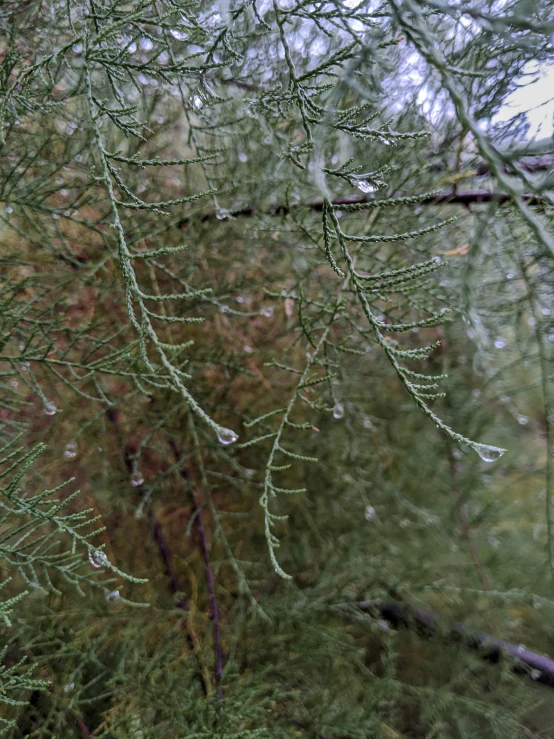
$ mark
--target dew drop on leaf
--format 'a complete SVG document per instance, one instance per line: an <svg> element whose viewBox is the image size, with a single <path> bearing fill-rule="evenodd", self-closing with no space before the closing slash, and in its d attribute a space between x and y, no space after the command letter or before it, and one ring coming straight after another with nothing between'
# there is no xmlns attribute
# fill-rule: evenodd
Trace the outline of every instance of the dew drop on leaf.
<svg viewBox="0 0 554 739"><path fill-rule="evenodd" d="M499 459L506 451L506 449L501 448L489 445L481 444L475 444L471 446L478 454L484 462L491 463Z"/></svg>
<svg viewBox="0 0 554 739"><path fill-rule="evenodd" d="M218 431L218 439L221 444L226 446L234 443L238 440L238 435L231 429L220 427Z"/></svg>

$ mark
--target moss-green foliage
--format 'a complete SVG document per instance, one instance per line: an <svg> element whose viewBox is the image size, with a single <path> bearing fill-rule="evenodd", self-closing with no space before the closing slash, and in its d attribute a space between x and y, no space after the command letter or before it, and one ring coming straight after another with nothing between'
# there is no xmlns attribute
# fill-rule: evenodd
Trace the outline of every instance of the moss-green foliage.
<svg viewBox="0 0 554 739"><path fill-rule="evenodd" d="M64 2L4 4L0 11L0 419L0 557L4 643L0 676L1 727L7 737L158 739L162 737L464 738L548 736L552 697L532 681L543 677L505 657L495 664L451 636L454 622L554 655L552 502L554 495L551 146L525 143L525 120L487 126L521 74L552 59L553 6L550 0L453 6L436 3L196 3L165 0ZM434 633L385 621L383 606L391 602L438 615Z"/></svg>

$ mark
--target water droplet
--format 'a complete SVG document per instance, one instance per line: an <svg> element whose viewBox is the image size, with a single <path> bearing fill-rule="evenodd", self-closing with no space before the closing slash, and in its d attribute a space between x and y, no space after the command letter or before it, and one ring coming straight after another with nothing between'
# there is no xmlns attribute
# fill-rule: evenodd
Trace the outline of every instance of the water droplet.
<svg viewBox="0 0 554 739"><path fill-rule="evenodd" d="M481 393L480 389L474 389L472 392L473 397L479 397Z"/></svg>
<svg viewBox="0 0 554 739"><path fill-rule="evenodd" d="M513 273L509 272L506 276L508 280L514 279L512 278L514 277Z"/></svg>
<svg viewBox="0 0 554 739"><path fill-rule="evenodd" d="M231 429L219 427L217 436L220 443L226 446L234 443L238 440L238 435Z"/></svg>
<svg viewBox="0 0 554 739"><path fill-rule="evenodd" d="M175 39L183 41L187 39L188 35L186 32L178 30L179 29L170 29L171 34Z"/></svg>
<svg viewBox="0 0 554 739"><path fill-rule="evenodd" d="M550 342L554 342L554 333L548 336L548 339Z"/></svg>
<svg viewBox="0 0 554 739"><path fill-rule="evenodd" d="M365 180L355 180L354 183L356 187L364 193L371 194L375 192L377 188L369 182Z"/></svg>
<svg viewBox="0 0 554 739"><path fill-rule="evenodd" d="M518 417L518 423L521 425L527 425L528 423L528 418L522 415Z"/></svg>
<svg viewBox="0 0 554 739"><path fill-rule="evenodd" d="M6 206L5 210L6 210L7 213L11 213L13 212L13 208L10 206Z"/></svg>
<svg viewBox="0 0 554 739"><path fill-rule="evenodd" d="M410 526L411 524L411 522L407 519L403 519L400 523L400 527L402 528L406 528Z"/></svg>
<svg viewBox="0 0 554 739"><path fill-rule="evenodd" d="M371 420L369 418L365 418L363 422L363 424L364 428L369 429L373 428L373 424Z"/></svg>
<svg viewBox="0 0 554 739"><path fill-rule="evenodd" d="M11 380L10 383L11 387L16 388L18 385L18 381L16 380Z"/></svg>
<svg viewBox="0 0 554 739"><path fill-rule="evenodd" d="M55 404L51 401L47 401L44 408L44 413L49 416L53 415L57 412L57 408Z"/></svg>
<svg viewBox="0 0 554 739"><path fill-rule="evenodd" d="M107 561L107 556L102 552L97 550L92 553L89 551L88 555L89 561L92 566L97 569L105 565Z"/></svg>
<svg viewBox="0 0 554 739"><path fill-rule="evenodd" d="M525 652L526 650L526 648L524 644L520 644L517 648L517 652L521 654Z"/></svg>
<svg viewBox="0 0 554 739"><path fill-rule="evenodd" d="M116 601L120 600L120 595L119 590L115 590L106 594L106 597L105 595L107 601Z"/></svg>
<svg viewBox="0 0 554 739"><path fill-rule="evenodd" d="M28 362L24 362L19 366L21 371L28 371L30 366L30 363Z"/></svg>
<svg viewBox="0 0 554 739"><path fill-rule="evenodd" d="M477 452L480 457L484 462L491 463L499 459L506 451L506 449L500 448L494 446L476 443L471 446Z"/></svg>
<svg viewBox="0 0 554 739"><path fill-rule="evenodd" d="M339 402L336 402L333 408L333 416L335 419L339 419L343 418L345 410L343 404Z"/></svg>
<svg viewBox="0 0 554 739"><path fill-rule="evenodd" d="M529 327L532 328L534 328L536 324L536 321L534 317L529 317L527 322Z"/></svg>
<svg viewBox="0 0 554 739"><path fill-rule="evenodd" d="M533 680L537 680L542 676L542 672L540 670L536 669L532 669L530 675Z"/></svg>
<svg viewBox="0 0 554 739"><path fill-rule="evenodd" d="M77 445L75 441L71 441L67 443L64 453L64 457L68 459L74 458L76 456L77 450Z"/></svg>
<svg viewBox="0 0 554 739"><path fill-rule="evenodd" d="M505 347L506 345L506 341L502 337L498 337L494 344L497 349L501 349Z"/></svg>
<svg viewBox="0 0 554 739"><path fill-rule="evenodd" d="M260 311L260 315L264 316L265 317L270 318L273 316L274 310L273 306L269 306L262 308Z"/></svg>
<svg viewBox="0 0 554 739"><path fill-rule="evenodd" d="M376 512L374 507L370 505L367 505L365 509L365 518L368 522L374 519L376 515Z"/></svg>
<svg viewBox="0 0 554 739"><path fill-rule="evenodd" d="M221 313L225 313L229 312L229 306L224 304L220 305L220 311Z"/></svg>
<svg viewBox="0 0 554 739"><path fill-rule="evenodd" d="M193 104L196 109L201 109L203 106L203 102L199 95L194 95L192 99ZM215 214L218 219L221 219L219 214ZM223 218L227 216L221 216Z"/></svg>
<svg viewBox="0 0 554 739"><path fill-rule="evenodd" d="M238 156L239 161L244 162L248 161L248 157L244 152L240 152Z"/></svg>
<svg viewBox="0 0 554 739"><path fill-rule="evenodd" d="M150 51L153 47L153 42L148 38L141 38L139 42L139 44L140 48L146 51Z"/></svg>
<svg viewBox="0 0 554 739"><path fill-rule="evenodd" d="M223 208L219 208L216 213L216 218L219 220L223 220L227 219L231 215L229 210ZM196 106L194 107L198 107L200 106Z"/></svg>
<svg viewBox="0 0 554 739"><path fill-rule="evenodd" d="M69 683L65 685L64 686L64 690L65 692L69 692L73 690L75 686L74 687L74 683Z"/></svg>
<svg viewBox="0 0 554 739"><path fill-rule="evenodd" d="M254 351L254 350L251 346L247 345L244 345L243 350L247 353L253 353Z"/></svg>
<svg viewBox="0 0 554 739"><path fill-rule="evenodd" d="M542 310L542 314L547 316L551 314L551 310L548 308L543 308Z"/></svg>
<svg viewBox="0 0 554 739"><path fill-rule="evenodd" d="M141 472L137 470L131 475L131 479L130 481L132 486L134 487L138 487L144 483L144 478Z"/></svg>

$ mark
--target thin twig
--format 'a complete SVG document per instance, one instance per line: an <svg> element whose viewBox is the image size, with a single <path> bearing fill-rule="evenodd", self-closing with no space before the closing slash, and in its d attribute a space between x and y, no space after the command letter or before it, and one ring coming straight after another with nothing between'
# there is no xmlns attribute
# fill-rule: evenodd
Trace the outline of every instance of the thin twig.
<svg viewBox="0 0 554 739"><path fill-rule="evenodd" d="M210 615L213 625L214 656L215 670L215 681L217 688L218 701L222 699L221 681L223 668L223 652L221 642L221 628L215 588L215 578L210 563L208 544L201 509L197 502L195 492L190 483L189 476L186 468L182 467L179 473L185 484L192 505L194 522L198 535L200 547L205 568L207 586L209 595ZM170 443L177 462L180 458L179 447L175 441L171 439Z"/></svg>

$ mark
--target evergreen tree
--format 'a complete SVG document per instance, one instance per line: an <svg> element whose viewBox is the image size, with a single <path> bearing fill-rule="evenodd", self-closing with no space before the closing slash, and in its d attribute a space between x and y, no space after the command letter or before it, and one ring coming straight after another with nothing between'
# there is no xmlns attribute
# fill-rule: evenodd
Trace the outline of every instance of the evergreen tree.
<svg viewBox="0 0 554 739"><path fill-rule="evenodd" d="M532 138L524 114L504 120L507 102L519 85L553 67L554 6L550 0L451 3L428 0L222 2L89 0L84 3L29 0L0 6L0 227L1 537L3 638L0 692L5 737L351 737L547 737L554 666L534 652L554 654L553 611L554 534L553 259L553 140Z"/></svg>

